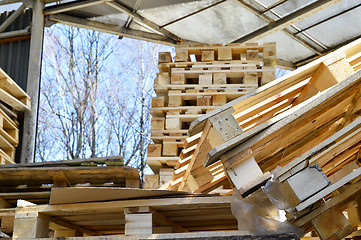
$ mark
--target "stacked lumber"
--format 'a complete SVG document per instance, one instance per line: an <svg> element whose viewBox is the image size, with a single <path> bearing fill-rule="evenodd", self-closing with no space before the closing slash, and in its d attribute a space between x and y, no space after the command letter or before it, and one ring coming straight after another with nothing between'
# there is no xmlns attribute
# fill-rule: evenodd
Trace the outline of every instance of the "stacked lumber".
<svg viewBox="0 0 361 240"><path fill-rule="evenodd" d="M204 140L196 147L192 156L188 158L188 165L174 175L168 189L179 190L190 190L194 192L204 192L205 188L210 189L219 187L220 183L212 180L217 178L211 174L210 167L214 164L220 164L221 155L232 149L241 142L246 140L286 117L296 113L302 103L308 101L322 92L341 82L351 75L358 69L360 52L360 41L356 41L334 52L308 64L250 93L224 105L198 118L191 124L189 133L191 137L196 137ZM290 132L287 132L276 140L278 148L273 149L277 155L271 160L271 152L263 152L262 158L269 158L262 161L261 171L268 172L278 165L285 165L290 159L285 157L287 152L293 152L295 156L303 150L298 146L290 147L287 138L283 138ZM226 183L226 175L235 175L232 164L238 164L232 162L224 164L224 160L222 165L231 170L224 172L222 168L217 176L223 176ZM249 166L254 172L248 171L244 178L259 174L258 165L253 165L249 161ZM304 138L296 139L301 146L307 142L308 146L315 146L306 141L314 136L306 134ZM248 148L242 152L238 152L236 159L243 158L253 154ZM202 176L208 176L208 181L200 181L194 186L195 173ZM347 122L342 122L338 130Z"/></svg>
<svg viewBox="0 0 361 240"><path fill-rule="evenodd" d="M275 43L266 43L262 45L254 44L243 44L215 45L191 47L176 47L175 52L175 61L173 62L170 52L159 53L159 71L154 86L157 96L152 98L152 107L150 111L152 115L151 126L151 137L154 143L148 146L148 157L147 162L156 175L152 176L146 176L146 188L156 188L163 185L171 180L174 168L179 169L184 168L184 163L194 147L196 139L187 142L187 135L190 123L200 116L239 97L244 95L265 84L275 79L276 52ZM181 163L177 164L179 153L181 157ZM215 166L214 174L219 171Z"/></svg>
<svg viewBox="0 0 361 240"><path fill-rule="evenodd" d="M15 151L17 147L19 142L19 129L17 119L17 113L20 112L30 111L30 97L0 68L0 164L13 164L15 160Z"/></svg>
<svg viewBox="0 0 361 240"><path fill-rule="evenodd" d="M193 192L206 192L213 187L218 187L214 180L210 167L220 163L224 169L223 173L231 182L233 188L245 198L263 190L259 189L264 185L269 198L273 200L279 209L286 210L288 221L307 231L315 231L321 239L339 239L349 236L350 240L358 234L348 235L361 227L360 200L361 168L360 160L361 142L359 133L361 106L361 72L357 72L360 68L361 40L357 40L349 45L306 65L250 93L224 105L198 118L190 127L190 136L199 139L188 164L181 172L176 172L168 188L176 190L187 190ZM343 211L347 211L348 215L344 216ZM202 181L196 181L201 175ZM208 181L203 180L208 175Z"/></svg>

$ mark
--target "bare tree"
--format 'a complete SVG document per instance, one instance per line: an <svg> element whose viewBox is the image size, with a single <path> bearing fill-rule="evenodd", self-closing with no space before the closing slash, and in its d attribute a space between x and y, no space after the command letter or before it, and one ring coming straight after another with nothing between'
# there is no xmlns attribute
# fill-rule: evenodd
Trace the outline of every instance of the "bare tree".
<svg viewBox="0 0 361 240"><path fill-rule="evenodd" d="M99 85L102 81L100 73L103 67L103 63L112 51L107 47L112 38L108 36L105 37L98 32L80 30L73 27L62 26L60 27L55 26L47 30L46 35L46 42L44 54L43 75L43 80L41 88L41 102L40 115L48 113L50 122L46 125L56 134L58 140L65 151L63 151L63 158L69 159L89 157L96 157L99 151L97 143L97 127L99 119L98 117L102 110L102 105L98 98ZM40 131L46 131L40 128Z"/></svg>
<svg viewBox="0 0 361 240"><path fill-rule="evenodd" d="M121 64L117 71L112 71L117 86L121 89L111 88L123 94L109 94L118 106L123 106L123 111L118 111L123 117L118 119L124 121L131 127L135 137L132 142L136 143L131 150L129 157L125 157L129 164L135 165L139 170L142 180L146 166L147 146L150 142L150 116L149 109L151 105L152 96L155 96L153 85L157 70L158 58L158 52L170 50L169 47L137 40L123 38L123 40L114 45L114 54ZM118 138L117 146L124 146L124 139ZM126 96L125 100L118 97L121 95ZM121 154L122 148L120 148L119 154ZM123 132L127 128L122 128Z"/></svg>
<svg viewBox="0 0 361 240"><path fill-rule="evenodd" d="M44 161L51 159L68 159L107 156L119 156L124 160L123 164L138 167L142 180L146 166L147 145L150 141L150 117L149 110L152 98L155 94L153 88L153 80L156 76L158 59L158 51L168 50L171 48L152 43L124 38L120 40L115 36L59 25L55 25L45 32L44 56L39 117L39 127L37 141L37 160Z"/></svg>

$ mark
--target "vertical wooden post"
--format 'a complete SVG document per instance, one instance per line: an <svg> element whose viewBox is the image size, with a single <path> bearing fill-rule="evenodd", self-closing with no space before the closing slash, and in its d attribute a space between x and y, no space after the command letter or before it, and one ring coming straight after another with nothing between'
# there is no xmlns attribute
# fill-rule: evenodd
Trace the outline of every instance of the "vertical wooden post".
<svg viewBox="0 0 361 240"><path fill-rule="evenodd" d="M13 239L22 238L46 238L48 237L49 229L49 220L47 216L41 213L35 212L31 212L29 213L16 213L15 215L14 226Z"/></svg>
<svg viewBox="0 0 361 240"><path fill-rule="evenodd" d="M44 3L40 0L33 0L33 9L32 26L31 37L30 50L29 63L27 83L27 88L26 93L30 96L31 100L31 111L26 113L25 112L24 128L23 133L21 157L20 159L21 163L33 162L35 154L35 148L36 134L38 114L39 100L40 85L42 52L43 42L44 20L43 11L44 7Z"/></svg>

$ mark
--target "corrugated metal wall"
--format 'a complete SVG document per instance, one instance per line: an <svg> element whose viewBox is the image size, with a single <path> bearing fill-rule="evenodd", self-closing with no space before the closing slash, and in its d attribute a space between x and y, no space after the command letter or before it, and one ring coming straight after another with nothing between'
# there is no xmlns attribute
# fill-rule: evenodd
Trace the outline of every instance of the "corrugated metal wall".
<svg viewBox="0 0 361 240"><path fill-rule="evenodd" d="M0 39L0 67L22 88L26 90L27 77L28 71L29 60L30 46L30 34L25 36L17 37L14 38ZM22 30L31 24L32 18L32 9L26 10L4 31L6 32L18 30ZM18 164L20 161L20 154L22 142L22 137L24 118L23 114L18 114L19 128L19 144L16 150L15 160ZM5 12L0 15L0 24L4 22L6 19L12 12Z"/></svg>
<svg viewBox="0 0 361 240"><path fill-rule="evenodd" d="M0 67L20 86L26 91L26 83L27 78L30 47L30 35L27 36L9 39L0 39ZM32 10L26 10L4 31L6 32L23 29L31 24L32 16ZM6 19L12 12L5 12L0 15L0 23L3 23Z"/></svg>

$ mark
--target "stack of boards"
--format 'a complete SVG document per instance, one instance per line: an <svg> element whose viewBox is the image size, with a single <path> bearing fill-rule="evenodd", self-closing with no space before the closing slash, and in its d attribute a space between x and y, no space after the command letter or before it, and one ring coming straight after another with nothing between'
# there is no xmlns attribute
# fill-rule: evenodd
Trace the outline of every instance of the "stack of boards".
<svg viewBox="0 0 361 240"><path fill-rule="evenodd" d="M0 68L0 164L10 164L14 163L15 157L15 150L18 145L19 141L19 132L17 119L18 115L18 112L23 112L30 111L30 97Z"/></svg>
<svg viewBox="0 0 361 240"><path fill-rule="evenodd" d="M170 52L159 52L159 72L155 81L154 86L157 96L152 98L151 119L151 138L155 144L149 144L147 162L155 174L146 176L146 188L158 188L170 181L186 140L190 123L202 115L211 111L218 107L238 98L275 79L276 53L276 43L266 43L262 45L253 44L207 45L192 47L179 47L175 49L175 57L173 62Z"/></svg>

